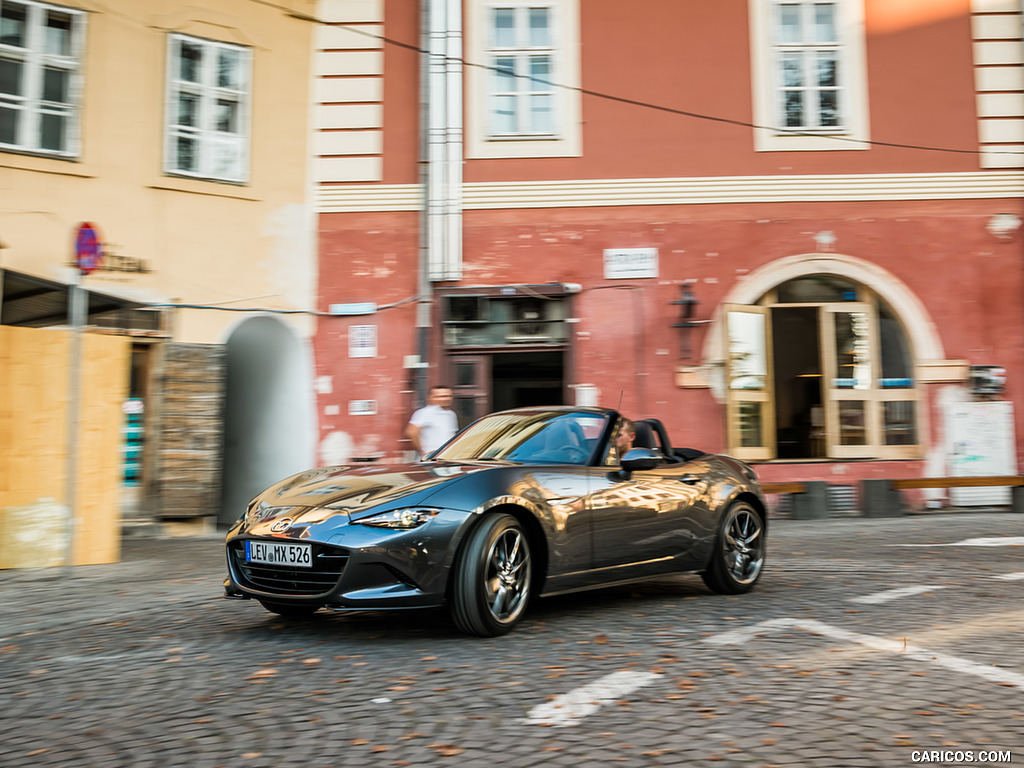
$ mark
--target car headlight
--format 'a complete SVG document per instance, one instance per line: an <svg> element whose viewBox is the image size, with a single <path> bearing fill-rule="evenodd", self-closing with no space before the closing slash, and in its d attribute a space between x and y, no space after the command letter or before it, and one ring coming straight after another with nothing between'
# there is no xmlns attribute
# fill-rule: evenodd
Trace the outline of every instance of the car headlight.
<svg viewBox="0 0 1024 768"><path fill-rule="evenodd" d="M358 525L404 530L414 529L426 523L438 514L440 510L434 509L408 508L382 513L366 518L355 521Z"/></svg>

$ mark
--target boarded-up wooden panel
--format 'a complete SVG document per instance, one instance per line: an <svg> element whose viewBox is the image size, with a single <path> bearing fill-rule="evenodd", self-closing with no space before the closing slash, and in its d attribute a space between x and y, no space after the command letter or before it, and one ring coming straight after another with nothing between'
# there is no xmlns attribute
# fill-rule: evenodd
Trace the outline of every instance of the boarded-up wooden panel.
<svg viewBox="0 0 1024 768"><path fill-rule="evenodd" d="M70 332L63 330L0 326L0 568L61 565L65 561L68 525L67 472ZM85 334L83 338L81 375L76 514L73 559L74 565L116 562L120 555L120 485L122 404L127 394L130 345L125 338Z"/></svg>
<svg viewBox="0 0 1024 768"><path fill-rule="evenodd" d="M9 568L61 565L65 560L68 510L66 494L67 465L66 452L69 333L55 330L0 326L0 567Z"/></svg>
<svg viewBox="0 0 1024 768"><path fill-rule="evenodd" d="M131 350L130 342L126 337L86 334L83 339L81 396L79 426L76 521L74 532L74 563L81 564L116 562L120 559L120 548L122 457L124 414L122 405L128 396L129 374Z"/></svg>
<svg viewBox="0 0 1024 768"><path fill-rule="evenodd" d="M157 446L154 460L147 474L151 479L146 492L151 504L161 519L216 517L220 504L223 451L223 402L226 371L224 346L216 345L165 343L156 366L155 396L156 414L151 408L150 439L156 434Z"/></svg>

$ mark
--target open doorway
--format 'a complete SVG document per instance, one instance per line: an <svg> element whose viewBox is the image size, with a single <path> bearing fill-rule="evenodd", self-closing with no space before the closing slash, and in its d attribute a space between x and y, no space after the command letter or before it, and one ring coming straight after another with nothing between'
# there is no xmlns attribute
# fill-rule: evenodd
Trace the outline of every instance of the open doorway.
<svg viewBox="0 0 1024 768"><path fill-rule="evenodd" d="M521 407L558 405L565 404L564 363L564 351L533 351L495 352L488 354L454 355L449 358L455 409L462 427L487 413Z"/></svg>
<svg viewBox="0 0 1024 768"><path fill-rule="evenodd" d="M816 306L783 307L771 309L772 349L774 368L775 417L778 458L791 459L824 458L826 454L824 436L824 413L822 391L822 369L820 352L818 310Z"/></svg>
<svg viewBox="0 0 1024 768"><path fill-rule="evenodd" d="M309 354L303 343L289 327L274 317L256 317L245 320L234 329L226 344L225 422L224 431L223 494L218 523L228 524L237 518L252 497L273 483L313 465L315 434Z"/></svg>
<svg viewBox="0 0 1024 768"><path fill-rule="evenodd" d="M492 380L493 406L495 411L521 407L560 405L564 403L564 374L563 353L559 351L549 352L516 352L495 354L492 359Z"/></svg>

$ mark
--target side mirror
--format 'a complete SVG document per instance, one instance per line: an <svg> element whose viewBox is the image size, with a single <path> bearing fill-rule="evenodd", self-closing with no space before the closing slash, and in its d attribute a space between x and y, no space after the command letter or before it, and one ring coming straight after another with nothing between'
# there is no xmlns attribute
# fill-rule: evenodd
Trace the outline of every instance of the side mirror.
<svg viewBox="0 0 1024 768"><path fill-rule="evenodd" d="M648 470L654 469L661 464L663 460L659 454L652 450L644 448L635 448L628 451L621 459L621 466L624 471L629 472Z"/></svg>

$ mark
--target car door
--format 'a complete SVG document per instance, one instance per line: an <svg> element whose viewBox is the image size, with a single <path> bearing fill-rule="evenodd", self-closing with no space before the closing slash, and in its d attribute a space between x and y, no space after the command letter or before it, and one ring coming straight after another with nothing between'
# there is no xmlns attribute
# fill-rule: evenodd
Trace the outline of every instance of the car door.
<svg viewBox="0 0 1024 768"><path fill-rule="evenodd" d="M594 475L588 506L591 516L593 569L606 569L610 580L697 567L694 550L707 516L706 492L708 484L690 463L666 463L653 469L628 473L616 469Z"/></svg>

